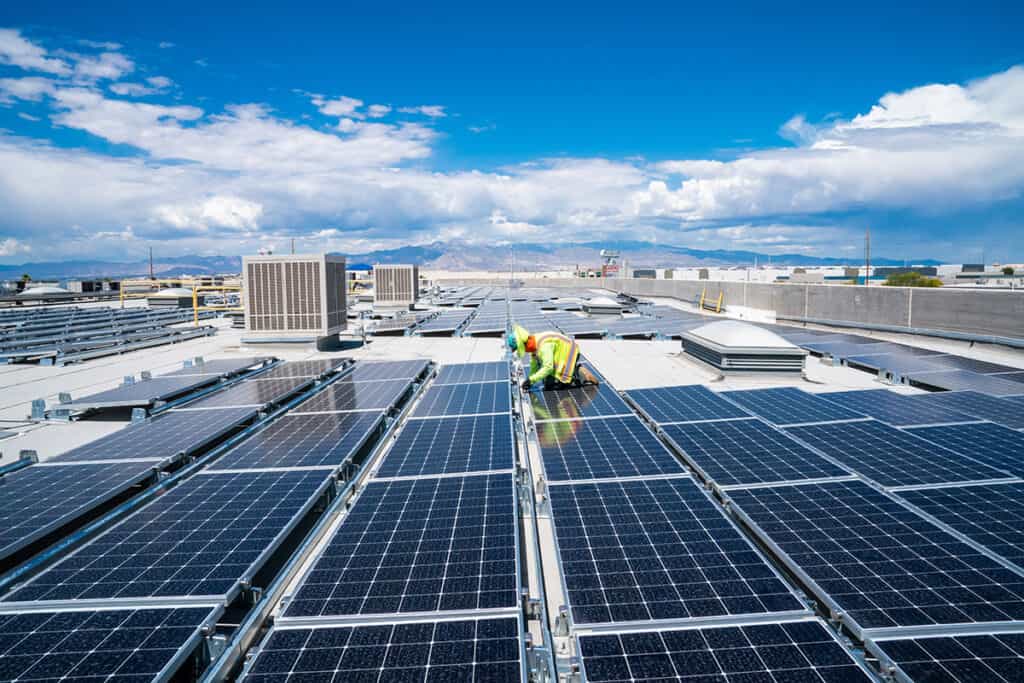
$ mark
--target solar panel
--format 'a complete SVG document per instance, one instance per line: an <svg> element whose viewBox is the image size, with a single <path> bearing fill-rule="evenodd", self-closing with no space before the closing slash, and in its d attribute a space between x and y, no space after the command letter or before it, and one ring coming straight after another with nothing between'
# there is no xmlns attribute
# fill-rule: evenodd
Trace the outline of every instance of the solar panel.
<svg viewBox="0 0 1024 683"><path fill-rule="evenodd" d="M437 385L452 384L465 384L469 383L508 380L510 376L510 368L508 362L504 361L472 363L441 366L433 383Z"/></svg>
<svg viewBox="0 0 1024 683"><path fill-rule="evenodd" d="M695 682L728 681L796 681L822 683L859 682L869 683L874 680L822 624L817 620L742 626L725 626L680 630L644 631L632 633L580 636L579 640L584 680L610 682L659 681L691 680Z"/></svg>
<svg viewBox="0 0 1024 683"><path fill-rule="evenodd" d="M55 457L51 462L93 461L148 458L168 459L197 450L255 416L256 412L253 408L240 407L220 410L200 411L168 411L146 421L131 423L122 429Z"/></svg>
<svg viewBox="0 0 1024 683"><path fill-rule="evenodd" d="M552 486L550 499L564 581L574 625L761 614L803 610L802 605L762 557L691 478L676 478Z"/></svg>
<svg viewBox="0 0 1024 683"><path fill-rule="evenodd" d="M861 481L844 481L730 491L732 505L756 525L755 532L772 542L790 567L806 574L819 598L836 606L852 629L871 629L912 626L966 624L1024 618L1024 578L911 511L881 491Z"/></svg>
<svg viewBox="0 0 1024 683"><path fill-rule="evenodd" d="M358 361L354 370L345 377L346 380L357 382L364 381L397 380L395 379L413 380L419 377L427 368L429 361L425 359L417 359L415 360L379 362Z"/></svg>
<svg viewBox="0 0 1024 683"><path fill-rule="evenodd" d="M312 412L372 410L376 411L391 409L411 388L411 382L406 379L365 382L354 382L346 379L332 383L316 394L293 407L289 412L294 414Z"/></svg>
<svg viewBox="0 0 1024 683"><path fill-rule="evenodd" d="M887 343L872 343L868 344L845 341L836 341L827 338L823 341L802 341L797 344L810 351L835 358L841 358L849 356L868 356L891 352L894 345Z"/></svg>
<svg viewBox="0 0 1024 683"><path fill-rule="evenodd" d="M258 374L252 379L267 380L290 378L316 378L340 368L344 363L346 359L342 358L328 358L285 362Z"/></svg>
<svg viewBox="0 0 1024 683"><path fill-rule="evenodd" d="M259 407L278 402L301 389L312 384L314 380L309 377L290 377L286 378L261 380L246 380L227 388L186 404L174 411L190 411L216 408L250 406Z"/></svg>
<svg viewBox="0 0 1024 683"><path fill-rule="evenodd" d="M1016 402L972 391L956 391L954 392L937 392L917 395L910 398L914 402L956 411L980 419L985 419L1013 429L1024 429L1024 405Z"/></svg>
<svg viewBox="0 0 1024 683"><path fill-rule="evenodd" d="M666 436L706 478L721 486L763 483L847 476L848 472L776 429L757 419L733 420L664 425L662 429Z"/></svg>
<svg viewBox="0 0 1024 683"><path fill-rule="evenodd" d="M969 422L977 418L941 406L917 401L908 395L899 394L885 389L861 390L824 393L820 397L839 405L895 426L901 426Z"/></svg>
<svg viewBox="0 0 1024 683"><path fill-rule="evenodd" d="M510 387L509 382L478 383L465 385L452 385L432 386L424 394L413 412L411 417L433 417L505 412L511 411Z"/></svg>
<svg viewBox="0 0 1024 683"><path fill-rule="evenodd" d="M18 601L187 596L228 596L244 576L250 576L266 551L272 549L330 482L325 471L284 471L229 473L205 472L184 481L8 595L3 601Z"/></svg>
<svg viewBox="0 0 1024 683"><path fill-rule="evenodd" d="M383 411L352 413L332 413L309 415L294 415L287 413L264 429L250 437L218 459L209 470L308 467L338 467L344 464L366 444L383 420Z"/></svg>
<svg viewBox="0 0 1024 683"><path fill-rule="evenodd" d="M184 375L206 375L210 374L224 376L237 374L247 370L258 364L262 364L274 359L269 356L213 359L204 360L168 373L161 374L162 377Z"/></svg>
<svg viewBox="0 0 1024 683"><path fill-rule="evenodd" d="M376 477L396 477L475 472L512 469L515 464L515 446L510 415L484 415L408 421L384 459L377 473Z"/></svg>
<svg viewBox="0 0 1024 683"><path fill-rule="evenodd" d="M995 683L1012 683L1021 680L1022 671L1021 662L1024 657L1024 633L1006 633L992 632L987 634L934 636L870 641L867 645L870 651L901 677L896 679L926 682L942 682L971 681Z"/></svg>
<svg viewBox="0 0 1024 683"><path fill-rule="evenodd" d="M918 354L901 351L900 352L847 356L845 360L848 365L853 365L875 370L883 370L899 376L904 376L912 372L919 372L941 370L947 367L930 361L930 356L923 356Z"/></svg>
<svg viewBox="0 0 1024 683"><path fill-rule="evenodd" d="M748 413L702 385L687 385L631 390L627 392L627 397L646 415L655 423L686 422L750 417Z"/></svg>
<svg viewBox="0 0 1024 683"><path fill-rule="evenodd" d="M285 610L285 617L428 612L515 607L518 600L515 483L509 474L370 482L298 588Z"/></svg>
<svg viewBox="0 0 1024 683"><path fill-rule="evenodd" d="M994 376L997 378L1003 380L1014 381L1020 383L1024 383L1024 371L1020 372L1013 372L1001 373Z"/></svg>
<svg viewBox="0 0 1024 683"><path fill-rule="evenodd" d="M201 626L212 624L218 611L208 607L33 612L0 614L0 678L6 681L73 681L92 682L108 680L129 681L169 680L187 656L202 641Z"/></svg>
<svg viewBox="0 0 1024 683"><path fill-rule="evenodd" d="M619 415L632 415L631 409L610 386L603 384L596 386L589 386L567 389L555 389L543 391L532 391L529 395L536 420L553 419L574 419L585 417Z"/></svg>
<svg viewBox="0 0 1024 683"><path fill-rule="evenodd" d="M150 406L161 400L166 400L172 397L194 391L217 382L219 377L208 375L190 375L173 377L156 377L81 397L70 402L57 404L55 408L67 410L81 410L126 407Z"/></svg>
<svg viewBox="0 0 1024 683"><path fill-rule="evenodd" d="M921 372L910 374L907 379L912 383L953 391L971 390L996 396L1003 396L1024 395L1024 384L1000 378L1000 375L986 375L964 370L953 370L941 372Z"/></svg>
<svg viewBox="0 0 1024 683"><path fill-rule="evenodd" d="M997 373L1010 372L1020 369L1015 367L974 358L950 354L930 356L928 361L953 369L965 370L982 374L990 374Z"/></svg>
<svg viewBox="0 0 1024 683"><path fill-rule="evenodd" d="M581 480L628 477L644 475L661 475L682 474L686 471L682 465L638 418L631 416L589 420L567 420L537 424L537 430L545 472L549 481Z"/></svg>
<svg viewBox="0 0 1024 683"><path fill-rule="evenodd" d="M864 415L825 400L819 395L811 394L792 387L779 387L764 389L722 392L721 395L738 404L748 411L778 426L827 422L860 418Z"/></svg>
<svg viewBox="0 0 1024 683"><path fill-rule="evenodd" d="M913 429L911 433L943 447L962 453L986 465L1020 476L1024 476L1024 433L991 423L976 423L974 424L927 427Z"/></svg>
<svg viewBox="0 0 1024 683"><path fill-rule="evenodd" d="M785 430L854 471L886 487L910 486L1005 478L1010 476L1007 472L991 467L960 453L942 447L908 432L871 420L865 421L792 427Z"/></svg>
<svg viewBox="0 0 1024 683"><path fill-rule="evenodd" d="M519 624L515 617L466 620L317 628L274 628L243 680L256 682L269 681L294 682L333 677L340 681L445 681L475 683L513 682L525 680Z"/></svg>
<svg viewBox="0 0 1024 683"><path fill-rule="evenodd" d="M0 477L0 560L5 560L34 541L71 523L135 485L155 475L154 462L110 463L56 466L34 465Z"/></svg>

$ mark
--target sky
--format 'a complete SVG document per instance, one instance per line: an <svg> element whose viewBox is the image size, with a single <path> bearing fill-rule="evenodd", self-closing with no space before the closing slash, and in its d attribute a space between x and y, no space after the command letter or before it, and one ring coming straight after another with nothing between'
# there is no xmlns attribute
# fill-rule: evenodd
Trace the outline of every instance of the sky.
<svg viewBox="0 0 1024 683"><path fill-rule="evenodd" d="M352 253L439 241L484 244L642 240L686 247L861 258L865 228L871 228L873 253L891 258L1021 262L1024 253L1024 3L826 4L811 11L806 3L663 3L595 4L254 3L231 7L181 0L175 3L3 3L0 7L0 263L85 259L135 260L152 248L162 255L239 255L297 240L302 250Z"/></svg>

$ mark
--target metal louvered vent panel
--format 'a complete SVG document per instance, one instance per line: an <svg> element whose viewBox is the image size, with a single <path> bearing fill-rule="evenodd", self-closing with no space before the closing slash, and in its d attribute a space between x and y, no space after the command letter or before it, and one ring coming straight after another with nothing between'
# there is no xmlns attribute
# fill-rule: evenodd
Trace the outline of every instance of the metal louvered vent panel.
<svg viewBox="0 0 1024 683"><path fill-rule="evenodd" d="M309 256L246 256L243 270L245 274L244 293L247 332L274 333L282 337L326 336L343 330L346 322L345 263L343 258L323 255Z"/></svg>
<svg viewBox="0 0 1024 683"><path fill-rule="evenodd" d="M246 318L249 329L259 331L279 331L285 329L285 308L283 299L278 295L282 286L281 264L270 262L256 262L246 264L246 281L252 285L248 288L249 296L247 297Z"/></svg>
<svg viewBox="0 0 1024 683"><path fill-rule="evenodd" d="M379 264L374 266L374 295L376 303L394 305L409 305L418 301L419 286L418 279L418 267L413 265L383 265Z"/></svg>

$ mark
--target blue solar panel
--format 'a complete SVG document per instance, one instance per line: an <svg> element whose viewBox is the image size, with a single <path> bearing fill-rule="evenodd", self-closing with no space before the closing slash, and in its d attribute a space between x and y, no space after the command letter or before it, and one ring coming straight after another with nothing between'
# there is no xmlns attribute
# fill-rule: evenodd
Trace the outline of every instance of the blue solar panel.
<svg viewBox="0 0 1024 683"><path fill-rule="evenodd" d="M1020 476L1024 476L1024 433L990 423L976 423L965 425L955 425L915 428L910 432L933 443L966 455L989 466Z"/></svg>
<svg viewBox="0 0 1024 683"><path fill-rule="evenodd" d="M609 385L598 385L567 389L555 389L543 391L533 391L529 393L535 420L554 419L574 419L582 417L618 415L632 415L631 409Z"/></svg>
<svg viewBox="0 0 1024 683"><path fill-rule="evenodd" d="M411 382L406 379L365 382L354 382L346 379L332 383L316 394L293 407L289 412L296 413L331 411L386 410L395 405L411 389Z"/></svg>
<svg viewBox="0 0 1024 683"><path fill-rule="evenodd" d="M218 459L209 470L305 467L337 467L343 465L367 443L383 420L384 412L335 413L308 415L296 415L286 414L265 429L250 437Z"/></svg>
<svg viewBox="0 0 1024 683"><path fill-rule="evenodd" d="M434 385L453 384L462 384L478 382L485 382L506 380L510 379L510 367L507 361L487 362L448 365L440 368L434 381Z"/></svg>
<svg viewBox="0 0 1024 683"><path fill-rule="evenodd" d="M754 531L768 539L783 553L783 560L815 581L819 598L832 601L857 628L867 629L909 626L966 624L1024 618L1024 578L913 512L884 493L858 480L731 491L730 499L758 527Z"/></svg>
<svg viewBox="0 0 1024 683"><path fill-rule="evenodd" d="M1006 478L1010 475L1005 471L988 466L964 454L949 450L909 432L872 420L786 428L788 432L841 463L846 467L886 487L921 485Z"/></svg>
<svg viewBox="0 0 1024 683"><path fill-rule="evenodd" d="M867 648L899 677L895 679L933 683L981 682L992 683L1015 683L1024 677L1024 633L1006 633L992 632L987 634L934 636L870 641Z"/></svg>
<svg viewBox="0 0 1024 683"><path fill-rule="evenodd" d="M626 395L655 423L687 422L748 417L749 413L724 399L714 392L701 385L689 385L630 390Z"/></svg>
<svg viewBox="0 0 1024 683"><path fill-rule="evenodd" d="M900 351L901 352L846 356L845 362L849 365L858 366L874 370L883 370L898 376L903 376L911 372L943 370L947 367L930 361L930 356L923 356L916 353Z"/></svg>
<svg viewBox="0 0 1024 683"><path fill-rule="evenodd" d="M189 653L202 641L201 626L211 623L216 613L211 607L159 608L38 612L0 614L0 681L78 681L93 683L100 681L132 681L169 680Z"/></svg>
<svg viewBox="0 0 1024 683"><path fill-rule="evenodd" d="M347 375L345 379L358 382L367 381L394 380L398 379L413 380L419 377L427 368L429 361L425 359L418 359L414 360L377 362L361 361L357 363L355 369Z"/></svg>
<svg viewBox="0 0 1024 683"><path fill-rule="evenodd" d="M155 476L154 463L111 463L56 466L35 465L0 477L0 562L5 561L18 551L34 541L71 523L140 482Z"/></svg>
<svg viewBox="0 0 1024 683"><path fill-rule="evenodd" d="M329 358L286 362L258 374L254 379L265 380L287 378L317 378L335 370L343 364L346 359L338 358Z"/></svg>
<svg viewBox="0 0 1024 683"><path fill-rule="evenodd" d="M733 401L752 413L778 426L797 424L817 423L860 418L865 416L852 410L847 409L825 400L821 396L808 393L792 387L723 392L721 395Z"/></svg>
<svg viewBox="0 0 1024 683"><path fill-rule="evenodd" d="M202 473L181 483L4 598L8 601L56 600L167 596L228 596L239 580L250 575L259 559L328 485L328 476L322 471L277 471L234 474Z"/></svg>
<svg viewBox="0 0 1024 683"><path fill-rule="evenodd" d="M182 367L172 372L163 374L160 376L201 375L210 375L229 376L239 374L252 368L257 365L262 365L273 358L269 356L257 357L227 358L202 360L191 365Z"/></svg>
<svg viewBox="0 0 1024 683"><path fill-rule="evenodd" d="M54 408L69 410L81 410L110 408L149 407L160 401L170 400L174 397L183 395L220 381L218 376L196 375L166 377L160 376L119 386L115 388L80 397L68 403L57 404Z"/></svg>
<svg viewBox="0 0 1024 683"><path fill-rule="evenodd" d="M1011 372L1018 369L1013 367L998 363L968 357L949 354L950 355L939 355L929 357L929 361L946 367L950 369L956 369L969 371L982 374L991 374L996 373Z"/></svg>
<svg viewBox="0 0 1024 683"><path fill-rule="evenodd" d="M514 479L510 474L372 482L368 484L299 587L285 611L285 617L426 612L514 607L518 600L517 528Z"/></svg>
<svg viewBox="0 0 1024 683"><path fill-rule="evenodd" d="M822 398L854 411L873 417L880 421L897 426L919 425L970 422L977 418L937 405L917 401L911 396L900 394L884 389L865 390L836 392L819 394Z"/></svg>
<svg viewBox="0 0 1024 683"><path fill-rule="evenodd" d="M290 377L286 378L261 380L244 380L233 386L188 403L174 411L185 411L242 406L262 407L269 404L278 402L301 389L312 384L314 380L310 377Z"/></svg>
<svg viewBox="0 0 1024 683"><path fill-rule="evenodd" d="M632 683L636 681L691 681L703 683L734 681L764 682L785 681L815 683L868 683L873 680L853 658L850 652L818 621L801 621L788 623L709 627L698 629L651 631L606 635L579 636L584 681L592 681Z"/></svg>
<svg viewBox="0 0 1024 683"><path fill-rule="evenodd" d="M377 473L376 477L422 476L436 474L451 474L510 469L515 466L515 445L510 415L484 415L408 421L384 459Z"/></svg>
<svg viewBox="0 0 1024 683"><path fill-rule="evenodd" d="M294 682L334 678L339 681L395 682L440 681L475 683L513 682L523 680L525 675L519 625L515 617L473 620L424 622L347 627L275 629L261 648L245 680L253 683Z"/></svg>
<svg viewBox="0 0 1024 683"><path fill-rule="evenodd" d="M1024 484L1016 483L976 485L926 489L901 492L900 496L972 540L1024 568Z"/></svg>
<svg viewBox="0 0 1024 683"><path fill-rule="evenodd" d="M761 614L804 609L766 562L703 491L689 477L552 486L551 505L567 596L574 625Z"/></svg>
<svg viewBox="0 0 1024 683"><path fill-rule="evenodd" d="M511 410L510 387L509 382L493 382L462 385L451 385L433 386L425 392L412 414L413 417L434 417L507 412Z"/></svg>
<svg viewBox="0 0 1024 683"><path fill-rule="evenodd" d="M546 476L551 481L579 480L686 473L684 467L638 418L632 416L585 420L568 420L536 424Z"/></svg>
<svg viewBox="0 0 1024 683"><path fill-rule="evenodd" d="M1024 394L1024 383L1003 379L998 375L986 375L964 370L954 370L941 372L916 372L907 376L911 383L952 391L972 390L995 396L1011 396Z"/></svg>
<svg viewBox="0 0 1024 683"><path fill-rule="evenodd" d="M1014 429L1024 428L1024 404L972 391L957 391L953 392L936 392L912 396L911 401L956 411L980 419L984 419Z"/></svg>
<svg viewBox="0 0 1024 683"><path fill-rule="evenodd" d="M873 355L891 352L894 345L882 342L865 344L846 341L836 341L827 339L820 341L801 341L798 345L810 351L836 358L843 358L849 356L860 356L865 357Z"/></svg>
<svg viewBox="0 0 1024 683"><path fill-rule="evenodd" d="M720 486L762 483L847 476L848 472L776 429L757 419L733 420L664 425L661 430L705 477Z"/></svg>

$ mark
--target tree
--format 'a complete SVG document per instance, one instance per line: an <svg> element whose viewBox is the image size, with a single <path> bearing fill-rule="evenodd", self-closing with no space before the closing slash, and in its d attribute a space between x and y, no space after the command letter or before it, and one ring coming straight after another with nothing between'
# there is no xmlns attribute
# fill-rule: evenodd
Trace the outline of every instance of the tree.
<svg viewBox="0 0 1024 683"><path fill-rule="evenodd" d="M1010 266L1004 266L1002 269L1002 273L1007 276L1013 276L1015 272L1014 268Z"/></svg>
<svg viewBox="0 0 1024 683"><path fill-rule="evenodd" d="M917 272L896 273L889 275L884 283L887 286L916 287L941 287L943 283L937 278L924 276Z"/></svg>
<svg viewBox="0 0 1024 683"><path fill-rule="evenodd" d="M32 277L28 273L24 273L21 277L21 281L26 282L26 283L31 281Z"/></svg>

